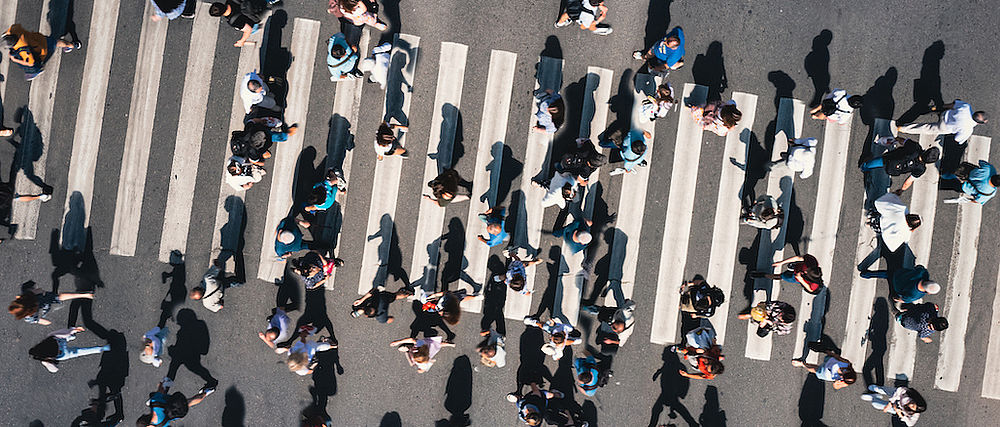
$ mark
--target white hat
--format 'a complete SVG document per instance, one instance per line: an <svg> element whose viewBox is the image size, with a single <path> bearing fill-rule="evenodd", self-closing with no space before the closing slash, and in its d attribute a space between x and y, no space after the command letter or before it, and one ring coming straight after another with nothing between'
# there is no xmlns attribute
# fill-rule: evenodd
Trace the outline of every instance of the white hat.
<svg viewBox="0 0 1000 427"><path fill-rule="evenodd" d="M925 280L922 284L923 290L929 294L936 294L941 291L941 286L936 282L929 280Z"/></svg>
<svg viewBox="0 0 1000 427"><path fill-rule="evenodd" d="M592 236L590 232L584 230L580 230L575 233L576 240L580 243L585 245L589 244L592 240Z"/></svg>

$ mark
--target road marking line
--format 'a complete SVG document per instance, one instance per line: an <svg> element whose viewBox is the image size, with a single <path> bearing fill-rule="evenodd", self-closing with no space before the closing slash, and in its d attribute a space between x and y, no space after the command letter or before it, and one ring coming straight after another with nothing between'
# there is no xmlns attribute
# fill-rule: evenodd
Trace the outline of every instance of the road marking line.
<svg viewBox="0 0 1000 427"><path fill-rule="evenodd" d="M394 219L397 202L402 162L412 160L404 160L398 156L385 156L383 160L376 163L366 235L359 278L358 293L363 294L373 287L385 283L393 234L395 230ZM401 123L408 125L409 107L411 100L413 77L419 50L419 37L405 34L398 34L392 48L383 112L385 121L394 116ZM406 132L399 137L399 143L405 147Z"/></svg>
<svg viewBox="0 0 1000 427"><path fill-rule="evenodd" d="M0 0L0 30L5 30L15 23L17 10L17 0ZM0 82L0 100L4 99L5 95L6 85L9 78L8 72L10 60L0 61L0 75L5 76ZM47 25L46 12L48 7L48 3L43 3L42 26ZM50 33L51 31L45 31L44 27L39 31L45 33ZM55 55L52 59L56 59Z"/></svg>
<svg viewBox="0 0 1000 427"><path fill-rule="evenodd" d="M992 312L984 371L982 392L980 396L992 399L1000 399L1000 376L994 375L997 370L997 366L1000 366L1000 272L997 273L997 286L992 307Z"/></svg>
<svg viewBox="0 0 1000 427"><path fill-rule="evenodd" d="M61 235L61 245L64 249L75 250L83 250L86 244L89 224L98 151L100 143L110 71L112 60L119 7L119 0L95 0L90 27L91 40L86 50L87 56L82 74L80 99L74 134L74 140L67 180L67 197L64 205L63 228Z"/></svg>
<svg viewBox="0 0 1000 427"><path fill-rule="evenodd" d="M316 54L319 39L320 22L295 17L290 48L292 60L287 75L287 104L284 115L286 120L299 125L299 132L288 136L287 141L275 145L271 175L271 183L257 277L267 281L282 278L286 262L277 260L274 250L274 232L281 220L298 209L293 203L293 189L297 172L296 167L302 151L308 109Z"/></svg>
<svg viewBox="0 0 1000 427"><path fill-rule="evenodd" d="M214 46L217 42L219 23L217 18L208 15L209 3L198 3L193 24L174 150L158 258L162 262L169 262L171 251L177 250L185 254L189 230L206 115L208 105L204 96L210 89L211 76L215 57L214 50L199 48L203 46Z"/></svg>

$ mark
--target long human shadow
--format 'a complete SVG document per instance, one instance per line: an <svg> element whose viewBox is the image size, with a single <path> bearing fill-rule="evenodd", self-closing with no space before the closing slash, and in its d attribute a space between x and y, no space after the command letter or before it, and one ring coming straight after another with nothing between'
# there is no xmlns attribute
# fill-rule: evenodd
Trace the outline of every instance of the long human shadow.
<svg viewBox="0 0 1000 427"><path fill-rule="evenodd" d="M427 154L437 162L437 171L440 175L445 169L453 168L456 163L465 154L463 142L464 140L463 131L462 116L459 108L450 103L445 103L442 107L442 122L440 126L440 136L435 153Z"/></svg>
<svg viewBox="0 0 1000 427"><path fill-rule="evenodd" d="M351 131L351 123L344 117L335 113L329 120L329 130L327 140L327 158L326 167L338 171L343 171L343 165L348 151L353 151L355 138ZM323 227L316 244L327 249L328 255L332 257L339 242L339 238L343 223L343 214L340 202L335 204L323 214L322 221L317 221Z"/></svg>
<svg viewBox="0 0 1000 427"><path fill-rule="evenodd" d="M408 118L403 111L403 107L406 94L402 93L404 85L408 91L412 91L412 82L407 81L403 73L405 69L413 70L416 66L416 59L418 55L418 48L412 46L404 39L396 38L392 50L387 76L384 122L394 118L400 123L405 125L409 124Z"/></svg>
<svg viewBox="0 0 1000 427"><path fill-rule="evenodd" d="M38 176L35 170L35 163L39 161L43 154L44 148L44 141L39 129L36 124L33 114L28 107L24 106L18 110L18 116L19 127L15 133L21 137L7 140L15 147L14 161L10 171L10 182L15 185L17 172L21 171L28 180L40 188L43 193L51 194L53 188L44 182L42 178Z"/></svg>
<svg viewBox="0 0 1000 427"><path fill-rule="evenodd" d="M671 17L669 8L674 0L650 0L647 10L644 40L642 48L647 49L665 36L669 28Z"/></svg>
<svg viewBox="0 0 1000 427"><path fill-rule="evenodd" d="M107 340L110 350L102 353L98 371L94 379L88 382L89 387L98 387L98 401L105 402L112 396L119 396L114 399L116 414L124 414L122 400L120 396L130 369L128 348L124 334L116 330L112 329L106 332L103 338Z"/></svg>
<svg viewBox="0 0 1000 427"><path fill-rule="evenodd" d="M878 297L874 302L872 315L868 329L867 336L870 343L872 351L865 360L861 371L865 382L866 386L874 384L882 385L886 379L884 360L887 350L887 337L889 329L889 312L886 298Z"/></svg>
<svg viewBox="0 0 1000 427"><path fill-rule="evenodd" d="M626 69L620 78L617 93L609 99L609 108L611 112L615 114L615 118L604 131L599 134L598 139L605 139L612 133L617 130L628 131L631 124L632 109L634 105L635 95L632 82L635 76L632 69Z"/></svg>
<svg viewBox="0 0 1000 427"><path fill-rule="evenodd" d="M470 242L466 242L465 229L459 218L453 216L448 224L448 229L439 239L442 245L440 250L447 255L447 259L442 266L440 276L441 290L452 289L451 284L460 280L464 281L475 289L480 289L483 285L478 283L466 272L469 262L464 254L465 249ZM434 291L434 282L423 284L424 290ZM477 240L471 244L480 244Z"/></svg>
<svg viewBox="0 0 1000 427"><path fill-rule="evenodd" d="M488 166L491 172L491 181L497 185L482 196L481 200L487 200L491 190L495 190L494 197L490 206L494 206L504 203L512 186L514 180L520 176L523 170L523 163L514 157L511 147L498 141L493 146L491 153L494 157ZM508 224L508 228L513 225Z"/></svg>
<svg viewBox="0 0 1000 427"><path fill-rule="evenodd" d="M796 199L797 193L793 186L789 200L789 206L785 207L788 211L787 218L785 225L785 245L790 246L795 255L802 255L804 252L799 244L803 243L808 244L807 238L803 237L805 222L804 216L801 208L797 203Z"/></svg>
<svg viewBox="0 0 1000 427"><path fill-rule="evenodd" d="M339 353L339 349L335 348L330 350L316 353L316 358L317 364L312 374L313 386L309 389L312 399L312 405L325 410L330 397L336 395L337 391L337 375L343 374L344 370L340 362Z"/></svg>
<svg viewBox="0 0 1000 427"><path fill-rule="evenodd" d="M877 119L891 120L894 116L895 104L893 92L898 77L898 73L895 67L889 67L885 73L876 79L873 85L864 94L864 104L859 113L863 123L869 128L865 138L860 160L867 158L872 155L872 142L875 137L875 125Z"/></svg>
<svg viewBox="0 0 1000 427"><path fill-rule="evenodd" d="M566 153L576 149L576 140L579 135L582 119L582 108L578 108L585 102L586 76L567 85L562 93L565 109L565 120L561 129L567 129L562 132L557 131L553 139L550 150L550 163L542 168L547 172L545 179L552 177L555 173L554 165L558 163Z"/></svg>
<svg viewBox="0 0 1000 427"><path fill-rule="evenodd" d="M768 72L768 79L775 88L775 95L773 99L773 104L776 112L774 118L766 125L763 140L759 139L756 133L750 132L744 141L747 145L745 163L741 166L745 172L745 177L742 189L743 203L747 205L752 204L758 193L755 186L766 177L769 171L767 166L771 161L775 136L779 118L778 113L781 98L792 98L796 83L788 74L780 70ZM741 139L745 136L741 134ZM730 160L735 163L734 159Z"/></svg>
<svg viewBox="0 0 1000 427"><path fill-rule="evenodd" d="M402 421L400 416L398 412L393 411L385 413L379 423L379 427L402 427Z"/></svg>
<svg viewBox="0 0 1000 427"><path fill-rule="evenodd" d="M944 104L941 89L941 63L945 54L945 45L942 40L937 40L925 49L922 59L922 65L919 77L913 81L913 105L898 118L897 123L910 123L914 121L920 116L930 112L932 107L940 107Z"/></svg>
<svg viewBox="0 0 1000 427"><path fill-rule="evenodd" d="M205 322L197 318L195 312L187 307L177 313L176 319L179 327L174 344L167 349L171 359L166 376L176 381L176 375L180 367L184 366L191 372L200 377L209 385L217 384L217 381L202 364L201 357L208 354L211 345L209 331Z"/></svg>
<svg viewBox="0 0 1000 427"><path fill-rule="evenodd" d="M454 332L450 329L439 314L422 310L422 304L417 299L412 303L411 308L414 314L414 319L410 325L410 338L416 338L421 334L425 337L431 337L438 336L437 328L441 329L447 340L453 340L455 336Z"/></svg>
<svg viewBox="0 0 1000 427"><path fill-rule="evenodd" d="M410 283L408 275L402 265L402 254L399 245L399 240L396 228L394 222L389 214L384 214L380 220L380 228L375 234L366 237L369 241L379 238L381 239L378 251L379 257L379 268L374 280L373 286L385 285L389 275L393 276L394 280L399 281L403 281L404 286L408 286Z"/></svg>
<svg viewBox="0 0 1000 427"><path fill-rule="evenodd" d="M539 319L547 309L552 317L557 316L556 303L559 300L558 295L559 282L562 269L561 251L559 246L555 245L550 248L548 257L545 263L548 273L548 280L536 310L531 316Z"/></svg>
<svg viewBox="0 0 1000 427"><path fill-rule="evenodd" d="M483 313L480 324L480 330L487 331L492 327L502 336L506 336L506 330L504 314L504 310L507 294L507 286L502 282L497 282L491 279L487 279L489 284L484 287ZM492 255L488 260L487 265L490 276L499 275L504 275L506 272L506 267L497 255Z"/></svg>
<svg viewBox="0 0 1000 427"><path fill-rule="evenodd" d="M511 224L516 232L511 234L510 246L514 248L525 248L530 257L540 252L540 248L535 248L530 245L527 233L527 216L526 195L521 189L513 191L508 213L507 222Z"/></svg>
<svg viewBox="0 0 1000 427"><path fill-rule="evenodd" d="M544 48L539 55L556 59L563 59L563 51L559 40L557 36L553 35L549 35L546 39L545 43Z"/></svg>
<svg viewBox="0 0 1000 427"><path fill-rule="evenodd" d="M546 355L541 351L541 347L545 344L545 339L542 330L538 328L528 327L522 333L519 338L519 363L516 373L516 386L526 385L535 382L541 387L546 380L551 381L553 376L545 364L545 359Z"/></svg>
<svg viewBox="0 0 1000 427"><path fill-rule="evenodd" d="M160 304L161 313L157 325L162 328L165 326L167 320L172 317L175 309L185 301L187 296L186 279L186 266L183 256L179 250L173 250L170 255L170 262L171 270L161 274L161 282L166 283L169 279L170 283L168 289Z"/></svg>
<svg viewBox="0 0 1000 427"><path fill-rule="evenodd" d="M76 31L76 25L74 21L74 0L50 0L48 13L46 17L51 29L51 37L61 37L65 35L70 35L72 43L80 40Z"/></svg>
<svg viewBox="0 0 1000 427"><path fill-rule="evenodd" d="M379 40L379 44L387 42L393 42L395 36L400 33L402 28L401 23L399 4L401 0L380 0L381 7L379 15L384 17L387 25L387 30L383 31Z"/></svg>
<svg viewBox="0 0 1000 427"><path fill-rule="evenodd" d="M743 295L747 302L748 306L753 302L754 283L757 281L748 274L757 269L757 254L760 249L761 243L761 239L763 234L758 232L755 236L750 246L740 248L738 254L738 261L745 271L743 279Z"/></svg>
<svg viewBox="0 0 1000 427"><path fill-rule="evenodd" d="M241 282L245 282L246 275L244 253L246 220L247 216L244 202L242 198L235 196L228 196L224 203L224 208L228 214L228 221L219 229L220 237L220 243L221 249L218 258L224 262L232 259L235 265L234 272L236 281Z"/></svg>
<svg viewBox="0 0 1000 427"><path fill-rule="evenodd" d="M804 68L807 74L812 81L814 89L814 94L808 106L812 107L819 105L824 94L831 90L830 86L831 78L829 67L830 58L829 47L833 38L832 31L825 29L812 39L812 49L806 56L804 60Z"/></svg>
<svg viewBox="0 0 1000 427"><path fill-rule="evenodd" d="M725 427L727 424L726 412L721 409L718 390L715 386L706 386L704 395L705 401L703 408L698 420L700 425L706 427Z"/></svg>
<svg viewBox="0 0 1000 427"><path fill-rule="evenodd" d="M68 210L65 216L62 231L62 242L61 246L63 250L71 252L81 252L86 244L86 236L87 230L85 226L86 217L85 204L82 193L78 191L74 191L69 197Z"/></svg>
<svg viewBox="0 0 1000 427"><path fill-rule="evenodd" d="M307 325L311 325L315 327L315 333L318 334L325 330L331 339L336 343L336 336L334 328L328 314L327 303L327 292L319 291L305 292L305 306L302 315L296 320L295 329L297 330L303 326ZM303 286L297 283L297 279L288 277L293 274L286 267L284 279L281 286L288 284L297 287ZM277 344L280 347L286 347L291 345L298 337L294 335L287 340Z"/></svg>
<svg viewBox="0 0 1000 427"><path fill-rule="evenodd" d="M821 421L824 415L825 397L825 387L824 382L818 379L814 374L808 374L801 390L798 402L798 413L802 427L821 427L827 425Z"/></svg>
<svg viewBox="0 0 1000 427"><path fill-rule="evenodd" d="M316 165L317 151L314 146L306 146L299 154L296 162L293 176L292 191L292 199L293 201L290 215L298 214L300 210L299 206L303 206L312 190L314 184L324 178L322 175L325 170L326 161L321 161L318 166Z"/></svg>
<svg viewBox="0 0 1000 427"><path fill-rule="evenodd" d="M716 40L710 43L705 54L698 54L695 59L692 68L692 73L695 84L706 86L708 90L706 98L708 102L720 100L721 96L728 87L728 83L723 54L723 46L721 42Z"/></svg>
<svg viewBox="0 0 1000 427"><path fill-rule="evenodd" d="M598 259L594 264L594 276L590 294L585 297L581 302L582 305L595 305L600 297L606 296L607 292L611 290L609 273L610 274L612 258L612 251L606 251L605 255ZM605 230L600 234L605 245L611 247L614 241L621 241L623 245L627 245L628 236L619 229L613 227Z"/></svg>
<svg viewBox="0 0 1000 427"><path fill-rule="evenodd" d="M472 404L473 378L472 367L468 356L462 355L455 359L446 384L444 407L451 414L448 418L435 421L435 426L446 427L466 426L471 425L470 415L466 413Z"/></svg>
<svg viewBox="0 0 1000 427"><path fill-rule="evenodd" d="M265 77L278 77L284 79L293 59L290 51L282 46L283 33L288 21L288 15L284 10L278 9L267 19L263 32L259 57L260 69L260 74ZM279 105L285 106L285 95L287 95L287 87L280 95L275 93Z"/></svg>
<svg viewBox="0 0 1000 427"><path fill-rule="evenodd" d="M661 391L651 410L648 426L653 427L660 425L659 420L664 408L669 408L669 418L674 418L679 414L689 426L696 426L697 422L681 400L687 395L690 385L690 380L680 375L679 370L684 369L675 353L668 348L664 348L662 355L663 365L653 374L652 381L659 379Z"/></svg>
<svg viewBox="0 0 1000 427"><path fill-rule="evenodd" d="M246 406L244 397L235 386L229 386L225 393L225 405L221 417L221 427L243 427L245 423Z"/></svg>

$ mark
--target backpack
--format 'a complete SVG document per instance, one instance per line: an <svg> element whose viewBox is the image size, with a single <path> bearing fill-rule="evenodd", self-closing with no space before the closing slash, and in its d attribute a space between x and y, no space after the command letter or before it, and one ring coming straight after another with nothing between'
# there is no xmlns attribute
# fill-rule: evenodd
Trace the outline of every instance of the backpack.
<svg viewBox="0 0 1000 427"><path fill-rule="evenodd" d="M180 392L176 392L167 396L167 403L161 403L157 402L151 404L151 407L160 407L164 409L165 419L158 422L155 426L162 426L175 419L183 418L188 412L188 400L184 394Z"/></svg>
<svg viewBox="0 0 1000 427"><path fill-rule="evenodd" d="M264 14L268 11L268 4L267 0L242 0L241 2L240 13L254 21L256 23L260 23L263 19Z"/></svg>
<svg viewBox="0 0 1000 427"><path fill-rule="evenodd" d="M610 369L601 369L600 364L592 364L588 363L583 365L587 369L591 369L596 370L598 374L596 383L592 385L579 385L583 390L588 391L606 386L613 375L613 371Z"/></svg>

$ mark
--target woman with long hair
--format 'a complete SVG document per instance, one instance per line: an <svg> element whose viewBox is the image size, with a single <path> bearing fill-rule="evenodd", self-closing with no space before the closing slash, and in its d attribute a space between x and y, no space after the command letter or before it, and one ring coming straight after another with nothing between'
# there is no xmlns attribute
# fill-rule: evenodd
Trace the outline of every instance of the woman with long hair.
<svg viewBox="0 0 1000 427"><path fill-rule="evenodd" d="M86 347L69 347L68 341L74 340L79 332L83 332L85 328L77 327L70 329L64 329L51 332L48 336L29 350L29 355L34 359L40 362L50 372L54 373L58 371L58 363L70 359L87 355L96 354L106 351L110 351L110 345Z"/></svg>

